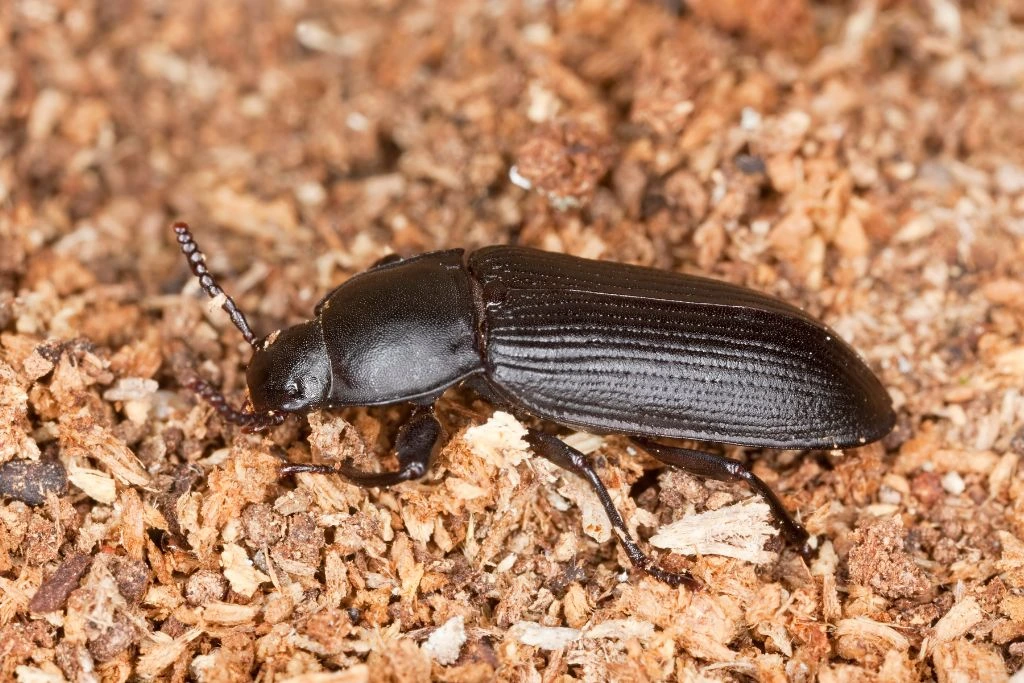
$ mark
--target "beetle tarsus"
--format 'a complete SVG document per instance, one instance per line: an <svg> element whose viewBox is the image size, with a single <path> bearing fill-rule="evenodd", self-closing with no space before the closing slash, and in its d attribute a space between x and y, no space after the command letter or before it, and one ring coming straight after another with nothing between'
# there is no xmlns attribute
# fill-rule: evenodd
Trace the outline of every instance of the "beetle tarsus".
<svg viewBox="0 0 1024 683"><path fill-rule="evenodd" d="M642 551L629 533L621 515L616 508L607 489L585 455L556 437L536 430L530 429L525 439L538 454L556 465L585 479L591 486L597 495L611 523L619 542L634 565L651 576L672 586L685 585L693 590L701 585L693 576L686 572L671 572L658 567L653 560Z"/></svg>
<svg viewBox="0 0 1024 683"><path fill-rule="evenodd" d="M339 474L352 483L364 488L387 487L403 482L419 479L429 471L433 450L442 430L439 423L431 410L416 411L409 422L402 427L397 436L395 448L399 463L399 468L391 472L372 473L359 470L346 462L336 466L308 464L287 464L280 469L281 476L300 473Z"/></svg>
<svg viewBox="0 0 1024 683"><path fill-rule="evenodd" d="M788 543L798 549L800 553L806 557L813 552L808 543L809 535L805 528L794 519L770 487L755 475L743 464L727 457L706 452L664 445L646 438L634 437L633 441L659 461L699 477L704 477L726 482L745 482L753 492L764 498Z"/></svg>
<svg viewBox="0 0 1024 683"><path fill-rule="evenodd" d="M212 299L222 295L226 298L222 307L248 343L255 348L257 340L244 315L231 297L226 294L209 272L205 264L205 256L194 239L187 223L179 221L173 224L171 228L175 231L181 251L186 257L192 273L197 277L204 292Z"/></svg>

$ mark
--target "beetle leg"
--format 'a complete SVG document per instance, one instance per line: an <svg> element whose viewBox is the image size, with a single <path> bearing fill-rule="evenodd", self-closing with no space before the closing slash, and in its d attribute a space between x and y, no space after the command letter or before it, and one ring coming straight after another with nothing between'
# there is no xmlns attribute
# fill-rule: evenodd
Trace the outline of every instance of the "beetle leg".
<svg viewBox="0 0 1024 683"><path fill-rule="evenodd" d="M573 473L587 481L596 493L606 513L620 543L631 561L635 566L657 579L674 586L685 584L692 589L698 588L701 584L687 572L673 573L660 568L639 547L629 533L621 516L615 506L607 489L585 455L556 437L542 432L530 429L525 439L536 453L558 466Z"/></svg>
<svg viewBox="0 0 1024 683"><path fill-rule="evenodd" d="M704 477L726 482L745 482L751 490L765 499L788 542L806 556L811 552L808 544L809 534L802 525L796 522L770 487L755 475L742 463L727 457L706 452L677 447L666 446L646 438L632 437L633 441L659 461L699 477Z"/></svg>
<svg viewBox="0 0 1024 683"><path fill-rule="evenodd" d="M406 481L418 479L425 475L428 471L434 446L441 432L441 426L431 410L414 413L411 420L402 427L397 436L395 448L400 467L395 471L377 473L365 472L346 463L335 466L310 464L289 464L282 467L280 471L282 475L302 473L339 474L359 486L367 488L374 487L386 487Z"/></svg>

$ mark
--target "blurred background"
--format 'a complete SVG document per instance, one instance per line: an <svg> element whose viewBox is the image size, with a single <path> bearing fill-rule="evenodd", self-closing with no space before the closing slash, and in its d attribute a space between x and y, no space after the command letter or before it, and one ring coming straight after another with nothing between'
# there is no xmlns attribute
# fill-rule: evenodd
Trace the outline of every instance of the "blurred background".
<svg viewBox="0 0 1024 683"><path fill-rule="evenodd" d="M999 680L1024 665L1024 500L1018 464L1024 445L1024 9L1021 0L713 1L259 1L8 0L0 12L0 461L57 459L72 481L38 506L6 484L0 536L0 678L24 680L122 680L138 674L163 680L576 680ZM347 491L344 506L311 483L276 483L277 456L308 457L307 425L289 423L263 441L230 430L179 385L183 372L197 369L241 403L247 350L223 316L206 308L167 228L176 218L189 221L211 267L261 334L308 317L323 293L386 254L511 243L718 277L776 294L820 316L863 354L892 393L901 423L885 443L829 460L786 454L756 468L829 546L809 565L787 550L763 566L710 555L682 562L710 585L705 593L677 592L628 572L628 561L580 529L579 511L549 504L542 481L517 487L519 504L492 525L506 469L478 482L477 512L411 487L404 493ZM665 473L638 506L662 523L746 496L744 491ZM597 451L604 473L625 497L644 470L613 437ZM400 414L380 410L346 412L362 439L383 451ZM487 405L458 392L443 405L451 432L487 421ZM45 611L28 605L43 581L92 557ZM442 533L417 535L401 504L445 507ZM514 628L524 622L591 634L552 648ZM456 615L465 626L453 659L425 643ZM490 532L503 541L481 557L464 550ZM456 472L463 445L441 457ZM330 669L350 678L308 678Z"/></svg>

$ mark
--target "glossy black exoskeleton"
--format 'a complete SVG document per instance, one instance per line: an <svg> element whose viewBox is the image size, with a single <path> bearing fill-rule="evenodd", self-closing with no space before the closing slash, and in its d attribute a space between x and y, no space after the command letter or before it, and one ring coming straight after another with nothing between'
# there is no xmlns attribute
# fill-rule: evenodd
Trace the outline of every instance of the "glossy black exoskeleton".
<svg viewBox="0 0 1024 683"><path fill-rule="evenodd" d="M794 306L750 289L710 279L511 246L493 246L474 251L448 250L382 263L340 285L317 304L313 319L258 340L232 299L225 296L223 307L255 351L246 373L252 411L233 410L220 393L198 380L192 385L230 421L256 430L279 424L287 414L345 406L415 403L417 408L396 439L398 471L368 474L350 466L286 465L281 472L338 473L364 486L385 486L423 476L441 429L429 406L449 387L465 382L509 410L592 432L626 434L656 459L702 477L744 482L767 500L787 539L805 551L808 536L767 485L738 462L717 454L664 445L654 438L674 438L784 449L831 449L858 446L877 440L893 427L894 415L887 391L856 353L830 329ZM587 457L550 434L530 428L527 439L536 453L583 477L595 489L631 562L672 585L695 582L689 574L660 570L636 545ZM203 289L212 297L224 294L209 273L186 224L174 224L177 239Z"/></svg>

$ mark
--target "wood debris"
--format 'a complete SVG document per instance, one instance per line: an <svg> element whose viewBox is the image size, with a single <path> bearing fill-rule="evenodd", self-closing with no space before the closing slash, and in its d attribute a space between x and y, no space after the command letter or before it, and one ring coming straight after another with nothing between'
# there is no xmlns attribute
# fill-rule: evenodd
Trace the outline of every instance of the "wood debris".
<svg viewBox="0 0 1024 683"><path fill-rule="evenodd" d="M776 560L776 554L764 550L765 543L779 531L772 525L769 506L758 498L748 498L736 504L687 516L671 524L660 527L650 539L651 545L687 555L719 555L731 557L756 564L763 564Z"/></svg>
<svg viewBox="0 0 1024 683"><path fill-rule="evenodd" d="M0 681L267 682L681 680L845 681L1002 680L1024 669L1024 184L1024 15L1018 3L749 1L500 3L460 0L324 3L241 0L123 3L35 1L0 2L0 501ZM278 476L284 461L392 470L396 435L410 406L355 407L311 413L255 435L229 425L184 387L198 376L243 407L249 347L187 272L167 225L189 219L219 280L260 336L307 318L321 296L386 255L509 243L714 277L778 296L821 318L863 355L892 395L899 425L886 439L839 455L681 442L739 459L770 486L816 538L808 558L787 547L761 501L740 484L709 481L666 469L624 436L543 424L461 386L444 393L434 408L446 435L425 478L386 489L361 489L334 475ZM619 548L590 485L530 453L526 428L555 432L591 459L638 543L666 569L691 571L703 589L671 588L645 576Z"/></svg>

